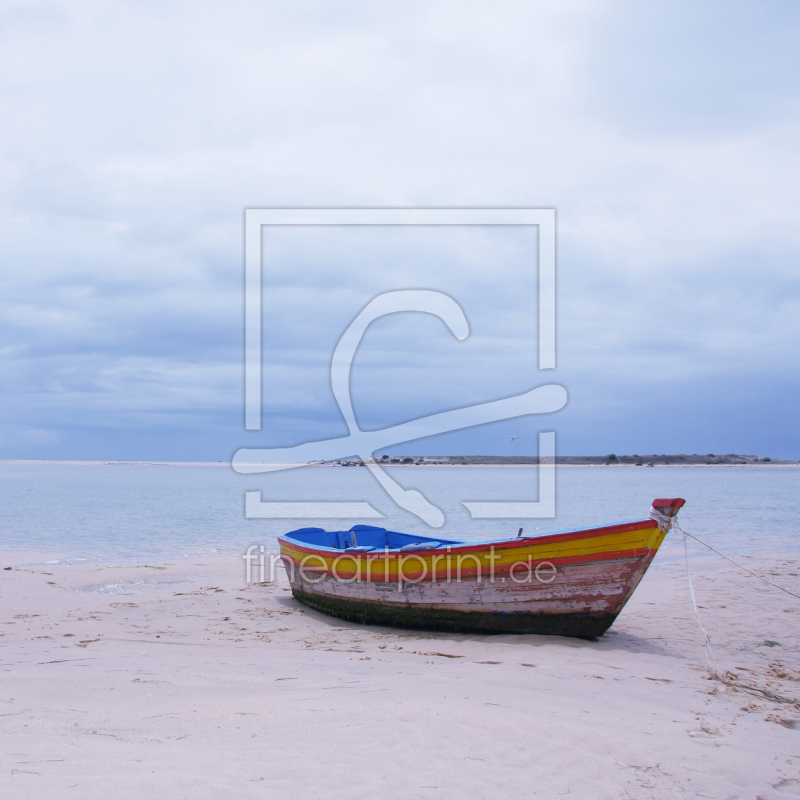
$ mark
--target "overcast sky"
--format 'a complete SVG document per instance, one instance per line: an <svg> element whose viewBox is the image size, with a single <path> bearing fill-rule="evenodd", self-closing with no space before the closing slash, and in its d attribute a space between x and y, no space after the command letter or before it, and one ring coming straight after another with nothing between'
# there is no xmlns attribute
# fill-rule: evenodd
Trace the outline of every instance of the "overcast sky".
<svg viewBox="0 0 800 800"><path fill-rule="evenodd" d="M291 445L347 433L329 385L329 358L344 329L372 296L389 289L437 289L459 301L470 323L471 336L460 343L431 315L397 315L372 325L353 371L352 394L362 428L376 428L557 382L567 388L570 402L559 413L499 423L393 448L394 453L536 453L538 430L555 430L561 454L741 452L800 459L798 419L800 320L800 5L790 0L630 2L191 2L130 0L0 3L0 458L227 460L238 447ZM265 425L262 433L245 432L243 421L243 212L246 207L547 207L558 214L558 369L541 373L536 364L535 233L512 229L269 229L264 236Z"/></svg>

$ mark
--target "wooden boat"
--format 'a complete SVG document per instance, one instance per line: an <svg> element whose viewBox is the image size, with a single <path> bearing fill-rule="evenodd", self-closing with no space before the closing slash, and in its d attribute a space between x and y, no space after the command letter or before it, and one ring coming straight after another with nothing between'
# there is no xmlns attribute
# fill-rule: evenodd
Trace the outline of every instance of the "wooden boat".
<svg viewBox="0 0 800 800"><path fill-rule="evenodd" d="M360 622L453 631L553 634L590 638L600 636L611 626L647 570L684 499L654 499L650 518L600 527L485 542L466 542L401 533L359 524L346 531L329 531L319 528L300 528L278 538L294 598L312 608L336 617Z"/></svg>

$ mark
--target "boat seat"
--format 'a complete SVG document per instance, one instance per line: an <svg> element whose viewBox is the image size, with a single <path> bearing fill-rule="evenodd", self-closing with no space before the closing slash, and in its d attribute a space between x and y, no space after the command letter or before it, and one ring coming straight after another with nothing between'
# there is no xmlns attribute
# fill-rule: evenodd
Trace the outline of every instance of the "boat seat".
<svg viewBox="0 0 800 800"><path fill-rule="evenodd" d="M420 542L406 545L400 548L401 552L407 551L418 550L428 550L437 548L441 546L441 542Z"/></svg>

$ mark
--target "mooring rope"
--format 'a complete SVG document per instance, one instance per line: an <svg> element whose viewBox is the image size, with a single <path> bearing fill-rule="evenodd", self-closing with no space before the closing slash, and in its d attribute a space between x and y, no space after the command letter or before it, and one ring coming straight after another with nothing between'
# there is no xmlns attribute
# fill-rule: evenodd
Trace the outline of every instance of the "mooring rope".
<svg viewBox="0 0 800 800"><path fill-rule="evenodd" d="M679 531L683 534L685 543L685 537L690 537L749 574L774 587L796 598L800 599L800 595L765 578L740 564L697 537L685 531L680 525L675 517L670 517L662 513L655 508L651 508L650 517L656 521L659 526L665 533L672 529Z"/></svg>
<svg viewBox="0 0 800 800"><path fill-rule="evenodd" d="M704 636L703 648L709 668L715 677L726 682L730 682L720 676L716 663L711 645L710 638L700 619L694 588L689 565L687 537L690 537L747 573L776 588L800 600L800 595L785 588L767 579L738 563L697 537L684 530L675 517L671 517L661 512L655 508L651 508L650 517L655 520L661 530L667 533L672 529L681 532L683 540L685 563L687 579L696 620Z"/></svg>
<svg viewBox="0 0 800 800"><path fill-rule="evenodd" d="M697 537L684 531L680 528L683 533L697 541L720 556L749 574L774 587L796 598L800 599L800 595L785 588L771 581L741 565Z"/></svg>
<svg viewBox="0 0 800 800"><path fill-rule="evenodd" d="M730 558L709 544L691 533L689 533L682 528L675 517L669 517L665 514L663 514L656 508L650 508L650 519L655 520L659 528L667 534L671 528L682 533L684 540L684 547L686 544L686 537L689 536L693 539L728 561L735 566L756 578L800 600L800 595L761 576L757 573Z"/></svg>
<svg viewBox="0 0 800 800"><path fill-rule="evenodd" d="M672 526L683 533L683 539L686 574L695 616L698 624L705 637L703 645L708 665L713 674L719 678L719 673L710 640L710 636L702 624L699 615L694 588L689 565L687 539L688 535L679 525L675 519Z"/></svg>
<svg viewBox="0 0 800 800"><path fill-rule="evenodd" d="M667 533L672 529L680 531L683 535L685 566L690 595L696 620L704 636L703 649L711 673L718 679L720 675L711 645L710 637L700 619L694 588L689 565L687 538L688 534L683 529L674 517L664 514L655 508L651 506L650 518L654 519L661 530Z"/></svg>

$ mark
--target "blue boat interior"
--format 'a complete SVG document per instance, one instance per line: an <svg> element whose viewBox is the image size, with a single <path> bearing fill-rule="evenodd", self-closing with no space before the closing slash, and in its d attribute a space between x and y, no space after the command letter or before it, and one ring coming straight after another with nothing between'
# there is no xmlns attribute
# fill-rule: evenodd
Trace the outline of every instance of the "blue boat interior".
<svg viewBox="0 0 800 800"><path fill-rule="evenodd" d="M390 531L383 528L364 525L356 525L346 531L329 531L319 528L303 528L284 534L283 538L302 544L317 547L354 552L369 552L375 550L403 550L434 549L463 543L462 541L428 537L420 535Z"/></svg>
<svg viewBox="0 0 800 800"><path fill-rule="evenodd" d="M327 531L321 528L309 527L289 532L281 537L291 541L310 546L348 552L370 552L374 550L426 550L468 544L472 545L508 541L511 537L481 541L468 541L428 537L422 535L403 533L366 525L356 525L346 531ZM575 528L552 531L543 531L522 537L527 540L536 538L595 530L601 533L603 526L587 528ZM634 519L614 523L610 525L634 524L643 520Z"/></svg>

